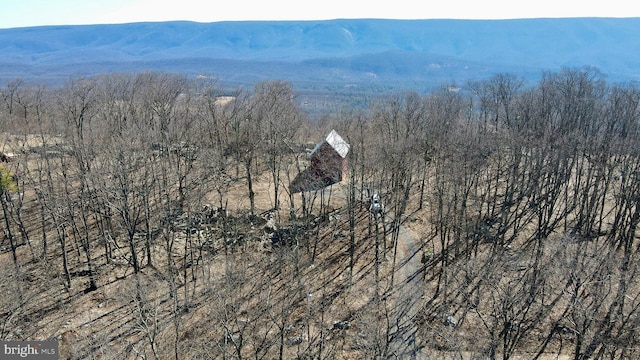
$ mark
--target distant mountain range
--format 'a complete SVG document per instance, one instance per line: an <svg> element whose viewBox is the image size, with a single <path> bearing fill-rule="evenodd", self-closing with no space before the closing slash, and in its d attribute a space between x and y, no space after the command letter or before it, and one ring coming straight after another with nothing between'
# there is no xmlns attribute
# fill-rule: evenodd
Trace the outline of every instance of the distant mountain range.
<svg viewBox="0 0 640 360"><path fill-rule="evenodd" d="M443 85L487 78L498 72L511 73L534 81L545 71L558 71L565 67L591 66L599 69L611 82L634 82L640 80L640 18L566 18L560 19L480 20L402 20L352 19L321 21L265 21L204 23L180 22L136 23L112 25L58 26L0 29L0 83L16 78L51 83L59 83L69 77L114 72L163 71L183 73L189 76L212 76L227 84L251 84L264 79L287 79L300 88L321 88L327 84L343 86L423 90Z"/></svg>

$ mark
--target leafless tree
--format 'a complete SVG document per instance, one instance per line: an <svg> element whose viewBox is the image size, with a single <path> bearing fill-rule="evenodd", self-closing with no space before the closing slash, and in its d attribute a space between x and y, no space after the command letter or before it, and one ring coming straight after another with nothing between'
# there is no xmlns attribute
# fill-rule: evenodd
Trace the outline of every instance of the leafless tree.
<svg viewBox="0 0 640 360"><path fill-rule="evenodd" d="M253 120L263 125L264 137L263 141L267 164L272 176L274 196L274 208L278 210L280 199L280 189L282 185L281 175L284 158L296 151L296 133L302 122L302 115L297 106L291 84L283 81L269 81L256 84L253 96Z"/></svg>

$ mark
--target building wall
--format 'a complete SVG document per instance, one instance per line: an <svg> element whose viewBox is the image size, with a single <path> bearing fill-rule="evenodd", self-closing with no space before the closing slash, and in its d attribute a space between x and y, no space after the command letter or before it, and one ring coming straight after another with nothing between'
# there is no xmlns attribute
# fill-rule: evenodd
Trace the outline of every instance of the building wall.
<svg viewBox="0 0 640 360"><path fill-rule="evenodd" d="M343 172L346 167L346 161L329 145L325 143L315 152L310 156L310 164L312 175L321 178L327 178L335 182L342 181Z"/></svg>

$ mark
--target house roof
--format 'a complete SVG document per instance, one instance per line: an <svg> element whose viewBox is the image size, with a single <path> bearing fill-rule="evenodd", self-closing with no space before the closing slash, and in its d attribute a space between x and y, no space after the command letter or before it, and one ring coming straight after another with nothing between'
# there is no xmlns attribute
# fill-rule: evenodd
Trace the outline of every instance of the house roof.
<svg viewBox="0 0 640 360"><path fill-rule="evenodd" d="M350 145L344 141L344 140L335 130L331 130L331 131L324 139L324 140L317 144L312 151L311 154L312 155L325 143L331 146L342 158L346 157L350 149Z"/></svg>

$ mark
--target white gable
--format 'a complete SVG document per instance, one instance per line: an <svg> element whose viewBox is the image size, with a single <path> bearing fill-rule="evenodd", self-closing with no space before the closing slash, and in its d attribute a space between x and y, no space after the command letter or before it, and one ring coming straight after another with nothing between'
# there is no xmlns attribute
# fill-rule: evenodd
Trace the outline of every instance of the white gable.
<svg viewBox="0 0 640 360"><path fill-rule="evenodd" d="M311 154L315 153L325 142L331 146L342 158L346 157L350 149L350 145L344 141L344 139L333 129L325 138L324 140L316 145L312 151Z"/></svg>
<svg viewBox="0 0 640 360"><path fill-rule="evenodd" d="M344 141L342 137L334 130L332 130L325 139L326 142L335 149L338 154L344 159L347 155L350 149L350 145Z"/></svg>

